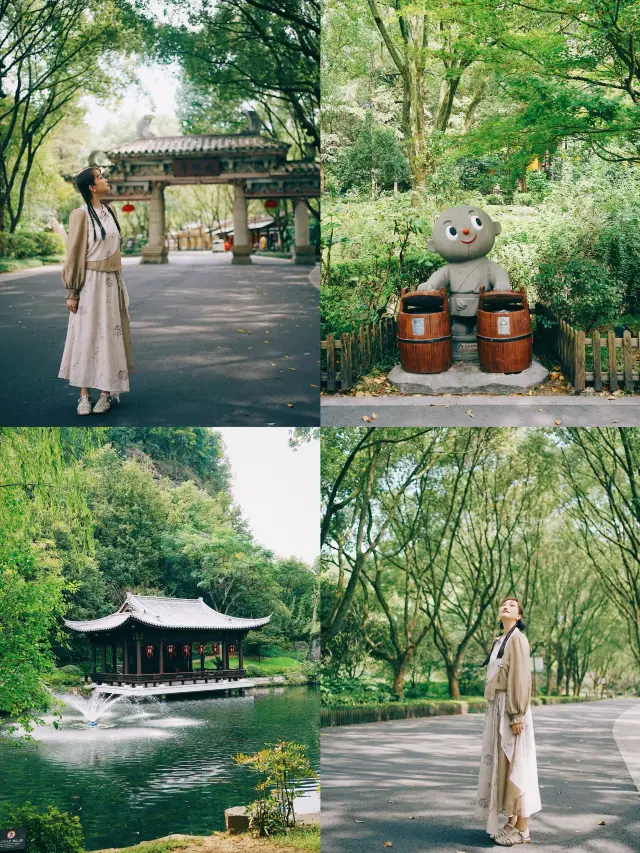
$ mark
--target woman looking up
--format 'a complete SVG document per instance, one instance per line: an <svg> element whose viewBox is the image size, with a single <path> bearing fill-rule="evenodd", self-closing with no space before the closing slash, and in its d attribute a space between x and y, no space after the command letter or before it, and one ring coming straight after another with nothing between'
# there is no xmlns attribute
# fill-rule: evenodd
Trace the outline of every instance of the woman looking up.
<svg viewBox="0 0 640 853"><path fill-rule="evenodd" d="M78 415L103 414L110 410L112 399L129 390L129 374L133 372L128 294L121 274L120 229L114 210L101 199L111 188L100 168L87 168L76 177L76 185L86 203L70 213L67 253L62 278L68 292L67 307L70 313L66 340L59 376L80 389L77 411ZM100 389L100 397L92 408L90 388Z"/></svg>
<svg viewBox="0 0 640 853"><path fill-rule="evenodd" d="M531 684L529 644L523 632L525 628L521 604L516 598L506 598L500 604L499 617L503 630L503 635L495 639L489 656L485 690L486 708L483 737L482 755L475 814L486 822L487 831L499 847L531 842L527 819L541 808L537 771L536 751L530 702ZM501 828L499 817L502 812L508 821Z"/></svg>

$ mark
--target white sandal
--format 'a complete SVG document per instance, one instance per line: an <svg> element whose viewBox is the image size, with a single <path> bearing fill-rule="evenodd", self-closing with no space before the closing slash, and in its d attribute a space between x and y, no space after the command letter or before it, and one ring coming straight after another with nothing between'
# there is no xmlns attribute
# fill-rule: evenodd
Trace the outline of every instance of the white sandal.
<svg viewBox="0 0 640 853"><path fill-rule="evenodd" d="M101 394L99 399L93 408L93 414L101 414L105 413L109 411L111 407L111 396L107 394Z"/></svg>
<svg viewBox="0 0 640 853"><path fill-rule="evenodd" d="M92 412L92 405L91 400L89 395L81 395L78 401L77 410L77 414L82 416L86 415L90 415Z"/></svg>
<svg viewBox="0 0 640 853"><path fill-rule="evenodd" d="M499 846L505 846L509 847L517 844L530 843L531 840L528 828L523 833L508 823L506 826L499 830L493 838L495 843Z"/></svg>

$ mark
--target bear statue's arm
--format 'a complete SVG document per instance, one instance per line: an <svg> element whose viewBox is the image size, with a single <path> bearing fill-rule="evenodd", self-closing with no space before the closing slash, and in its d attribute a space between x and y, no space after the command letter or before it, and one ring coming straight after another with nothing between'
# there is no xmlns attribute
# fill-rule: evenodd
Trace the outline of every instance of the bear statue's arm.
<svg viewBox="0 0 640 853"><path fill-rule="evenodd" d="M434 291L439 289L442 287L447 287L449 283L449 265L447 264L438 269L429 277L427 281L420 284L417 289L420 291Z"/></svg>
<svg viewBox="0 0 640 853"><path fill-rule="evenodd" d="M495 291L510 291L511 287L508 275L505 269L498 263L490 261L489 276L489 281Z"/></svg>

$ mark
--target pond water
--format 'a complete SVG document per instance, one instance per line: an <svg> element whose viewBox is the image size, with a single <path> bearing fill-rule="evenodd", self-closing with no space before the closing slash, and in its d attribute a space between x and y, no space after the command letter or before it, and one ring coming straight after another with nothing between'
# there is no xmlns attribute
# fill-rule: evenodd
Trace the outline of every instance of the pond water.
<svg viewBox="0 0 640 853"><path fill-rule="evenodd" d="M304 686L248 690L244 696L185 699L116 705L102 717L97 728L88 728L81 712L66 706L58 731L50 724L33 732L37 742L19 746L0 743L0 801L18 805L28 799L40 807L52 804L81 818L88 850L124 846L174 833L204 834L224 828L224 808L250 803L255 797L256 774L233 763L232 756L240 752L250 753L281 739L306 744L313 768L319 769L319 691ZM315 780L307 780L304 797L295 803L299 813L319 808Z"/></svg>

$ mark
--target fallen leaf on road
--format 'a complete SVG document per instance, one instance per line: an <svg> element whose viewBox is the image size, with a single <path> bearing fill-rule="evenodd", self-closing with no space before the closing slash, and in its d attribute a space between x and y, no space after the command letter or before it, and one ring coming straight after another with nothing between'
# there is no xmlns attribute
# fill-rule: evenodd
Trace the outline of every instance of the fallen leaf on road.
<svg viewBox="0 0 640 853"><path fill-rule="evenodd" d="M388 848L393 847L393 843L390 841L385 841L383 847Z"/></svg>
<svg viewBox="0 0 640 853"><path fill-rule="evenodd" d="M362 417L363 422L367 423L371 420L370 419L368 416L364 415Z"/></svg>
<svg viewBox="0 0 640 853"><path fill-rule="evenodd" d="M272 366L276 366L276 364L272 362L271 365Z"/></svg>
<svg viewBox="0 0 640 853"><path fill-rule="evenodd" d="M315 388L319 387L317 386L319 385L311 384L310 383L310 387Z"/></svg>
<svg viewBox="0 0 640 853"><path fill-rule="evenodd" d="M290 403L287 403L287 407L292 408L294 407L294 405Z"/></svg>
<svg viewBox="0 0 640 853"><path fill-rule="evenodd" d="M598 825L602 826L607 824L606 823L603 819L602 821L600 821Z"/></svg>
<svg viewBox="0 0 640 853"><path fill-rule="evenodd" d="M355 822L358 823L364 823L364 820L361 820L355 819Z"/></svg>
<svg viewBox="0 0 640 853"><path fill-rule="evenodd" d="M560 419L556 419L555 422L556 425L561 425L562 421Z"/></svg>
<svg viewBox="0 0 640 853"><path fill-rule="evenodd" d="M237 329L237 332L240 333L244 333L244 330L240 329Z"/></svg>
<svg viewBox="0 0 640 853"><path fill-rule="evenodd" d="M469 409L465 411L465 414L470 415L468 416L473 417L473 414L472 409Z"/></svg>
<svg viewBox="0 0 640 853"><path fill-rule="evenodd" d="M612 395L606 398L611 401L616 399L616 397Z"/></svg>
<svg viewBox="0 0 640 853"><path fill-rule="evenodd" d="M250 346L249 345L248 350L251 350L252 348L252 346Z"/></svg>
<svg viewBox="0 0 640 853"><path fill-rule="evenodd" d="M297 369L295 368L289 368L290 371L294 371Z"/></svg>
<svg viewBox="0 0 640 853"><path fill-rule="evenodd" d="M539 412L543 412L543 409L541 408L538 409Z"/></svg>
<svg viewBox="0 0 640 853"><path fill-rule="evenodd" d="M373 420L375 420L377 418L377 414L376 413L372 413L371 418Z"/></svg>

